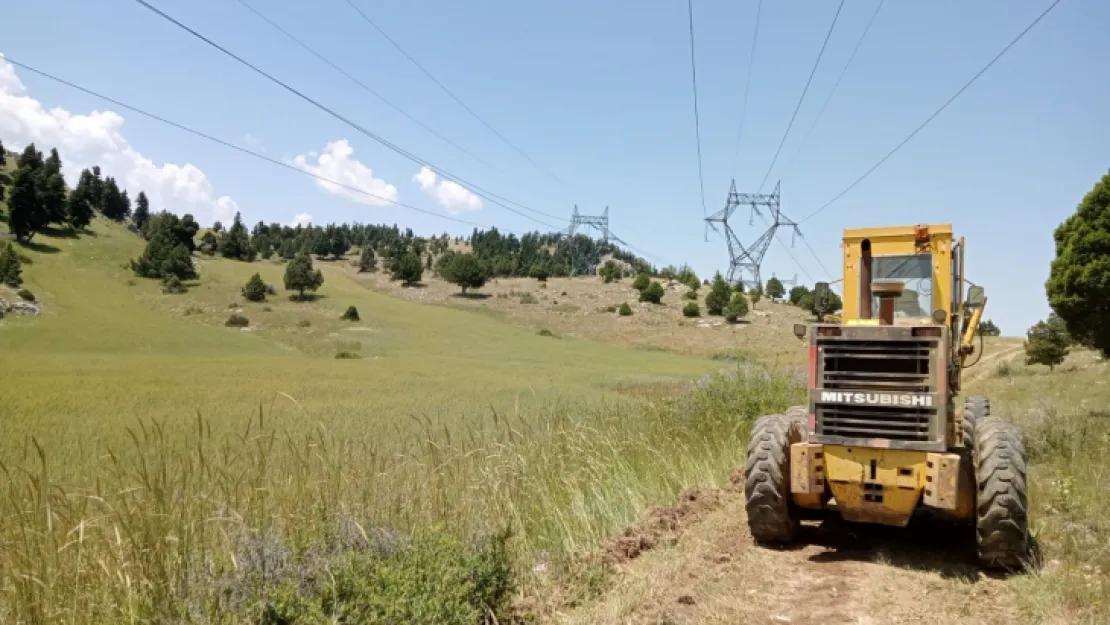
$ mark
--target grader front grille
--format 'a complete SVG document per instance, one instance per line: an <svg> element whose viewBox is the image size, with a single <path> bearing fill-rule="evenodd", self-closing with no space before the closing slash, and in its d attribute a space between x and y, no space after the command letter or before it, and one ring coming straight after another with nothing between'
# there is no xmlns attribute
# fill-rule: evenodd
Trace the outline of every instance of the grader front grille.
<svg viewBox="0 0 1110 625"><path fill-rule="evenodd" d="M814 360L811 401L815 435L819 442L931 450L943 447L944 399L939 392L938 381L943 381L942 338L915 336L911 327L886 326L876 327L840 328L840 336L815 335L811 347Z"/></svg>

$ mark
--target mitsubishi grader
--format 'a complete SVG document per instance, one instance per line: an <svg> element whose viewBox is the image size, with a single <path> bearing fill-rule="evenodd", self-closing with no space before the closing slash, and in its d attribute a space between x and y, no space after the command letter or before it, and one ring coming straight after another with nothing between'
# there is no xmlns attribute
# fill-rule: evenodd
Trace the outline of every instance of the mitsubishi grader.
<svg viewBox="0 0 1110 625"><path fill-rule="evenodd" d="M846 521L903 527L922 512L975 527L979 562L986 568L1020 569L1028 555L1026 468L1021 432L1016 426L992 414L989 398L970 396L957 403L967 359L975 352L974 340L987 299L981 287L971 285L964 298L964 239L954 240L950 223L912 226L846 229L843 236L843 311L837 323L796 324L794 334L808 341L809 405L790 407L784 414L763 416L754 424L747 452L745 492L748 521L755 542L779 544L794 540L801 520L818 511L834 510ZM815 290L815 309L827 301L829 283L819 283Z"/></svg>

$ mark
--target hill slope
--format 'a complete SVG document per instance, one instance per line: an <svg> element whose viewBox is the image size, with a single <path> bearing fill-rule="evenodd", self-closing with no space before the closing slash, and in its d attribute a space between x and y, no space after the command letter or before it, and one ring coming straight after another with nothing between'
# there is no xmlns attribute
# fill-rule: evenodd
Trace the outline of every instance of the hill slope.
<svg viewBox="0 0 1110 625"><path fill-rule="evenodd" d="M265 405L281 412L307 415L330 428L373 429L417 415L449 420L460 415L514 410L558 400L594 402L613 395L614 385L688 378L713 370L713 362L545 336L476 313L421 305L374 293L357 284L335 263L317 262L326 279L315 302L290 302L281 288L283 265L199 257L200 280L184 295L162 295L157 281L135 278L125 265L141 253L144 242L121 226L99 219L88 234L73 238L39 235L23 253L31 260L24 268L24 285L44 303L45 313L33 318L11 316L0 322L0 367L7 373L0 394L0 420L9 425L6 445L22 446L26 434L65 439L69 445L119 439L123 428L142 418L167 418L170 423L188 423L198 412L234 429ZM266 303L247 303L238 292L255 271L280 291ZM251 321L247 331L222 327L229 314L238 311ZM359 322L340 321L341 313L351 304L362 314ZM338 350L357 351L361 360L335 360Z"/></svg>

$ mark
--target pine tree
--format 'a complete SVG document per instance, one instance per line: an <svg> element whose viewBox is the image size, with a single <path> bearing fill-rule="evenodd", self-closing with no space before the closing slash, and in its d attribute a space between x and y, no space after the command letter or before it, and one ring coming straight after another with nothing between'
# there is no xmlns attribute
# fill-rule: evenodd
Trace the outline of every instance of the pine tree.
<svg viewBox="0 0 1110 625"><path fill-rule="evenodd" d="M94 212L94 206L92 198L94 181L92 171L84 169L74 190L67 198L65 208L66 220L71 227L79 230L84 228L91 222Z"/></svg>
<svg viewBox="0 0 1110 625"><path fill-rule="evenodd" d="M266 285L259 273L254 273L242 289L242 296L249 301L257 302L261 302L265 300L267 290Z"/></svg>
<svg viewBox="0 0 1110 625"><path fill-rule="evenodd" d="M212 257L216 252L218 247L218 240L211 230L207 230L202 236L200 245L198 249L201 253Z"/></svg>
<svg viewBox="0 0 1110 625"><path fill-rule="evenodd" d="M728 304L723 311L726 320L730 323L735 323L741 318L747 315L749 311L748 301L742 292L734 292Z"/></svg>
<svg viewBox="0 0 1110 625"><path fill-rule="evenodd" d="M376 270L376 260L373 249L365 244L360 251L359 268L359 272L370 272Z"/></svg>
<svg viewBox="0 0 1110 625"><path fill-rule="evenodd" d="M101 198L101 212L105 217L114 221L122 221L126 216L124 213L124 196L113 177L108 177L103 184L103 192Z"/></svg>
<svg viewBox="0 0 1110 625"><path fill-rule="evenodd" d="M141 233L150 217L149 202L145 192L140 191L136 199L136 207L132 216L132 221Z"/></svg>
<svg viewBox="0 0 1110 625"><path fill-rule="evenodd" d="M297 299L305 299L305 290L316 291L322 284L324 279L319 269L313 270L311 257L306 253L301 252L286 266L284 277L284 289L298 292Z"/></svg>
<svg viewBox="0 0 1110 625"><path fill-rule="evenodd" d="M43 205L44 217L48 222L61 224L66 222L66 208L67 190L61 169L61 160L56 149L52 149L50 155L38 172L37 189L40 201Z"/></svg>
<svg viewBox="0 0 1110 625"><path fill-rule="evenodd" d="M37 193L34 170L22 167L16 170L12 184L11 194L9 200L9 229L20 241L30 241L38 231L46 225L46 216Z"/></svg>
<svg viewBox="0 0 1110 625"><path fill-rule="evenodd" d="M721 274L717 271L711 284L710 291L707 295L705 301L707 314L712 315L721 315L730 301L731 289Z"/></svg>
<svg viewBox="0 0 1110 625"><path fill-rule="evenodd" d="M420 258L415 252L409 251L398 257L391 259L389 270L391 275L391 280L401 280L404 286L409 286L420 282L423 274L423 265L420 260Z"/></svg>
<svg viewBox="0 0 1110 625"><path fill-rule="evenodd" d="M251 247L247 230L242 221L240 215L237 211L232 226L219 239L218 250L222 257L250 262L255 259L255 252Z"/></svg>

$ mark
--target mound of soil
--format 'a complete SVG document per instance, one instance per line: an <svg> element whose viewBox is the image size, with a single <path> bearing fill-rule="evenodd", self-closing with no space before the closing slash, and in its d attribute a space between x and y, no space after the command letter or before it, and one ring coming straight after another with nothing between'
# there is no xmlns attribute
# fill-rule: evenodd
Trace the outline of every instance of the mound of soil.
<svg viewBox="0 0 1110 625"><path fill-rule="evenodd" d="M686 490L680 495L678 503L672 506L652 507L635 523L624 530L621 535L611 540L604 550L604 560L611 565L619 564L637 558L643 553L660 545L673 545L685 529L704 517L710 512L720 507L725 495L721 490L694 487Z"/></svg>

